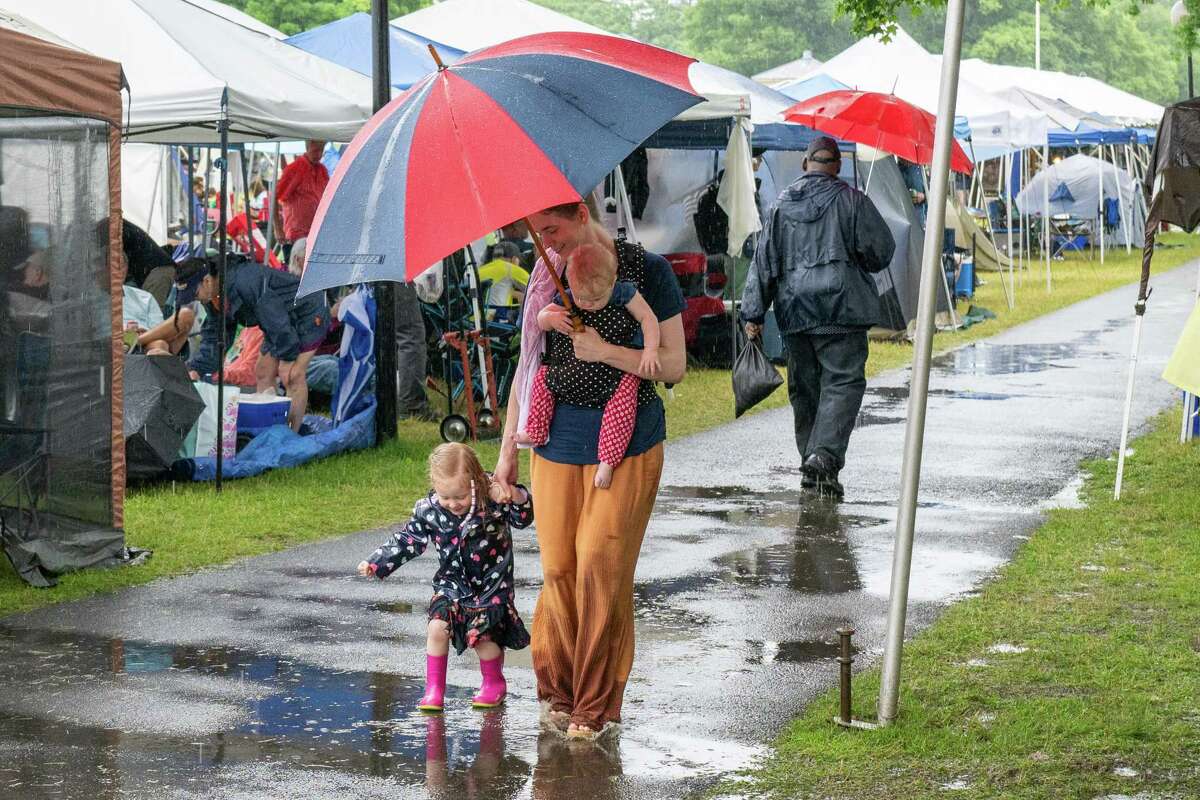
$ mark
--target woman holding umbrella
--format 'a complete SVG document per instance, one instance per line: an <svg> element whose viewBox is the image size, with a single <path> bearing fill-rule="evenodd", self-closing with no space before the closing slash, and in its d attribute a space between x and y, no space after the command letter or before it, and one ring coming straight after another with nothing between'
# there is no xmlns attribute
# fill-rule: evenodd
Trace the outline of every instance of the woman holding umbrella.
<svg viewBox="0 0 1200 800"><path fill-rule="evenodd" d="M619 722L625 685L632 667L634 639L633 576L645 530L652 511L662 469L665 420L663 405L649 380L642 380L633 438L608 490L592 485L598 463L597 445L603 410L557 404L548 443L533 452L531 474L544 584L533 619L532 652L539 696L549 720L575 738L593 738L608 722ZM593 218L586 203L566 203L530 216L533 230L550 250L551 265L539 258L530 281L523 321L521 357L510 398L495 480L505 484L516 483L518 460L515 436L528 405L533 375L540 363L541 334L535 317L555 293L550 268L560 275L569 255L583 243L605 247L616 256L619 280L634 281L660 322L662 372L652 377L674 384L682 380L687 369L681 312L686 304L667 260L623 239L615 241ZM571 334L575 357L583 362L600 362L627 373L639 374L640 351L607 343L590 327Z"/></svg>
<svg viewBox="0 0 1200 800"><path fill-rule="evenodd" d="M618 263L618 278L634 282L660 321L659 380L676 384L686 372L681 293L666 260L606 234L582 202L629 153L666 123L701 100L688 76L693 59L629 40L581 32L552 32L518 38L468 55L438 69L380 110L347 147L314 218L300 296L349 283L380 280L410 281L429 266L489 232L529 214L536 245L551 248L536 265L528 286L519 379L512 393L495 483L508 486L517 478L517 421L538 363L542 335L535 318L557 291L567 299L561 276L567 255L584 243L607 248ZM593 488L601 410L557 404L547 445L533 455L534 503L545 578L532 633L538 692L559 728L581 738L593 737L608 722L618 721L633 652L633 572L661 473L666 423L661 402L648 382L641 388L632 442L606 491ZM639 375L639 351L610 344L586 326L571 334L573 356L584 367L600 363Z"/></svg>

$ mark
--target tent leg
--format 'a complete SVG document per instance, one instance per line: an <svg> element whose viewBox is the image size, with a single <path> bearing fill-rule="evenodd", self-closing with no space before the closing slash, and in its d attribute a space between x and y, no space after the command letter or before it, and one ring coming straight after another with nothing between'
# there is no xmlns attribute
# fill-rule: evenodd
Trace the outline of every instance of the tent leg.
<svg viewBox="0 0 1200 800"><path fill-rule="evenodd" d="M1011 155L1002 156L1002 167L1005 190L1007 200L1006 205L1006 224L1007 254L1009 262L1009 274L1010 292L1009 296L1010 310L1015 309L1015 272L1013 251L1012 224Z"/></svg>
<svg viewBox="0 0 1200 800"><path fill-rule="evenodd" d="M1136 367L1140 342L1144 311L1144 301L1139 301L1135 320L1133 345L1130 358L1122 425L1116 478L1114 490L1114 499L1119 500L1121 495L1124 468L1128 438L1135 381Z"/></svg>
<svg viewBox="0 0 1200 800"><path fill-rule="evenodd" d="M226 340L227 324L226 315L225 284L227 265L227 240L226 229L228 218L228 164L229 152L227 106L222 100L222 118L219 122L221 158L220 175L220 195L218 199L219 231L219 255L217 285L217 302L219 318L218 344L217 403L217 431L215 488L218 493L222 490L223 470L224 430L223 426L225 357L228 345Z"/></svg>
<svg viewBox="0 0 1200 800"><path fill-rule="evenodd" d="M1045 262L1045 276L1047 293L1052 291L1051 262L1051 254L1052 242L1049 229L1049 191L1043 191L1043 251ZM1042 161L1043 170L1049 170L1048 142L1043 146Z"/></svg>
<svg viewBox="0 0 1200 800"><path fill-rule="evenodd" d="M1104 164L1103 155L1103 145L1098 148L1098 175L1099 197L1099 208L1098 225L1100 245L1100 264L1103 265L1105 261L1105 225L1104 202L1103 175L1103 168Z"/></svg>
<svg viewBox="0 0 1200 800"><path fill-rule="evenodd" d="M195 215L197 199L194 190L195 177L194 172L194 150L192 146L188 146L186 150L188 162L187 175L187 184L185 195L187 199L188 207L187 217L188 221L188 258L195 257Z"/></svg>
<svg viewBox="0 0 1200 800"><path fill-rule="evenodd" d="M274 222L277 211L276 182L279 176L280 144L276 142L274 157L272 164L272 176L269 191L269 205L267 239L267 248L273 251L275 244L275 235Z"/></svg>

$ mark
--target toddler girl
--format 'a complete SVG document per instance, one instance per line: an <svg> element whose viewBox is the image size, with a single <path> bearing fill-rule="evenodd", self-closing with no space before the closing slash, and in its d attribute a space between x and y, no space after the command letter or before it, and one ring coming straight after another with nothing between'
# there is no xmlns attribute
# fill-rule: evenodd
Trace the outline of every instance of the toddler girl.
<svg viewBox="0 0 1200 800"><path fill-rule="evenodd" d="M547 360L539 369L534 378L525 430L518 433L517 441L539 447L547 442L556 402L562 401L587 407L600 398L603 408L598 451L599 462L594 481L597 488L609 488L615 469L623 459L632 436L636 415L640 377L606 365L593 365L581 370L578 360L555 358L561 348L549 347ZM641 347L642 354L639 368L643 374L654 375L661 367L658 356L660 329L653 311L632 282L617 281L617 268L614 256L606 247L583 243L569 257L565 272L570 295L585 325L594 328L605 341L615 345ZM551 303L538 313L538 325L544 332L568 335L572 332L570 317L561 303ZM599 385L593 385L597 369L601 369Z"/></svg>
<svg viewBox="0 0 1200 800"><path fill-rule="evenodd" d="M420 555L431 542L436 548L440 563L434 577L434 593L428 609L426 690L417 707L422 711L439 712L443 710L449 643L460 655L468 648L474 648L480 660L482 685L471 701L474 708L492 708L501 705L507 692L502 670L504 648L521 649L529 645L529 635L514 606L513 555L510 525L525 529L534 519L530 493L522 486L516 486L509 502L500 486L491 484L474 451L464 444L452 443L438 446L429 457L429 473L433 491L416 503L411 520L393 534L389 540L358 566L359 575L385 578L406 562Z"/></svg>

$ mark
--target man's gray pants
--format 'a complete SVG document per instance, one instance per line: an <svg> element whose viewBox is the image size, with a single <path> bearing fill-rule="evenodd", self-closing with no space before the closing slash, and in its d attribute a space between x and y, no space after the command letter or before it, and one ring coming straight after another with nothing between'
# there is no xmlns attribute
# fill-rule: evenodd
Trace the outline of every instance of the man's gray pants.
<svg viewBox="0 0 1200 800"><path fill-rule="evenodd" d="M796 444L802 460L815 453L822 453L832 458L839 470L844 466L846 449L861 406L866 386L865 367L868 351L867 335L864 330L849 333L817 335L800 333L788 334L784 337L787 353L789 399L793 408Z"/></svg>
<svg viewBox="0 0 1200 800"><path fill-rule="evenodd" d="M394 286L397 363L397 410L400 415L418 412L427 408L428 401L425 389L427 353L426 334L419 302L414 287L410 284L398 284Z"/></svg>

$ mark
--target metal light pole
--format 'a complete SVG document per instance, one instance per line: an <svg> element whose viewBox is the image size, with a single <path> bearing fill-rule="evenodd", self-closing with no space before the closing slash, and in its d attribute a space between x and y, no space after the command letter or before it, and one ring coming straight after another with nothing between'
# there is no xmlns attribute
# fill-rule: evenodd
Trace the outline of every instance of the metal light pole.
<svg viewBox="0 0 1200 800"><path fill-rule="evenodd" d="M395 318L395 292L391 282L382 281L374 284L376 307L375 354L376 362L376 400L375 421L377 445L395 438L397 433L397 360ZM373 110L377 112L391 100L389 50L389 28L387 0L372 0L372 44Z"/></svg>
<svg viewBox="0 0 1200 800"><path fill-rule="evenodd" d="M885 649L878 705L879 725L889 725L896 717L918 491L919 485L938 284L940 279L944 212L932 215L925 232L914 354L906 430ZM965 0L948 0L944 40L941 79L932 170L931 208L944 209L947 199L951 147L960 60Z"/></svg>
<svg viewBox="0 0 1200 800"><path fill-rule="evenodd" d="M1035 1L1035 69L1040 71L1041 67L1041 25L1040 0Z"/></svg>

